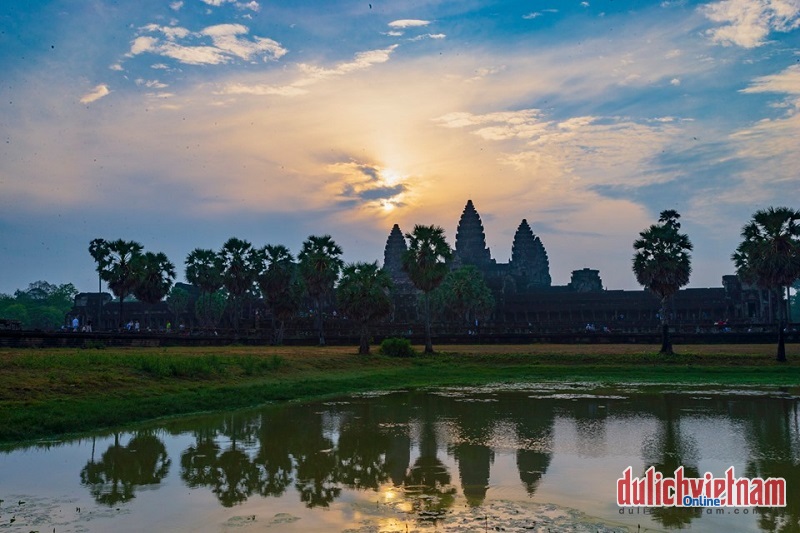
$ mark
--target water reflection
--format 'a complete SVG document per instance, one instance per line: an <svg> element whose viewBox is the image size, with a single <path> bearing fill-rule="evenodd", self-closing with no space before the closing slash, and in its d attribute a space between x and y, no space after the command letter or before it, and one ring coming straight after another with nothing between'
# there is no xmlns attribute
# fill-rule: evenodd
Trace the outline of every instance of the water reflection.
<svg viewBox="0 0 800 533"><path fill-rule="evenodd" d="M653 403L653 409L660 422L657 433L646 437L643 447L643 455L645 466L640 476L652 466L666 477L674 477L674 471L683 465L685 477L700 478L702 473L698 470L699 449L691 435L686 435L681 429L678 409L680 402L675 400L674 395L665 395ZM652 515L668 529L682 529L688 527L694 519L702 515L703 508L657 507L652 510Z"/></svg>
<svg viewBox="0 0 800 533"><path fill-rule="evenodd" d="M745 418L750 427L747 435L754 452L747 462L746 477L782 477L786 480L788 496L785 508L764 508L759 516L759 526L764 530L785 533L800 531L800 501L795 492L800 485L800 433L798 421L798 402L786 399L773 402L757 401L744 406L747 412Z"/></svg>
<svg viewBox="0 0 800 533"><path fill-rule="evenodd" d="M796 396L741 395L730 392L711 392L702 397L684 393L619 392L614 395L557 392L544 388L537 390L457 390L357 396L339 401L308 405L292 405L170 421L165 428L109 435L98 457L93 448L79 475L79 482L99 505L109 507L130 506L140 490L158 488L170 476L171 456L180 458L179 478L184 486L211 494L223 508L233 508L258 498L288 498L307 510L330 508L347 493L373 493L377 500L422 522L435 522L462 509L477 509L492 502L494 488L517 486L523 496L536 501L539 491L546 490L545 500L558 497L559 486L570 487L575 473L564 471L565 456L581 462L591 497L613 501L612 486L620 472L605 463L621 454L640 477L651 466L668 477L681 465L689 477L699 477L712 467L734 465L747 477L785 477L789 493L787 507L764 509L749 527L781 532L800 531L800 498L791 497L800 485L800 434ZM650 524L668 529L693 527L708 521L702 509L661 508L650 511ZM720 447L714 431L721 424L740 434L741 444L735 449ZM616 506L596 506L585 496L570 506L594 505L592 512L616 520ZM497 478L498 467L506 477Z"/></svg>
<svg viewBox="0 0 800 533"><path fill-rule="evenodd" d="M111 507L133 499L137 488L149 485L158 485L168 474L171 463L164 444L158 437L151 433L136 433L126 446L120 445L120 433L114 433L114 442L101 456L97 461L92 457L80 473L81 484L88 487L96 502Z"/></svg>

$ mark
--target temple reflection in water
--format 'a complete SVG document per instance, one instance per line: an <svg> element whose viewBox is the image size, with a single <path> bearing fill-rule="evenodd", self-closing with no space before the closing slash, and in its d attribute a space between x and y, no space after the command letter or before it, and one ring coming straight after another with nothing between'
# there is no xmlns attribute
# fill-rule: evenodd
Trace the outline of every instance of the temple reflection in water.
<svg viewBox="0 0 800 533"><path fill-rule="evenodd" d="M557 392L497 390L475 391L406 392L360 396L318 404L288 406L171 421L162 428L115 435L107 450L96 450L80 471L80 482L100 506L117 507L132 503L141 491L155 489L173 472L189 488L209 491L223 507L232 508L254 498L287 498L310 510L332 506L348 492L376 494L380 504L389 504L422 522L436 522L450 515L458 505L477 509L504 495L503 491L516 491L534 501L545 483L546 497L572 496L577 507L583 500L602 499L602 491L607 490L606 513L612 513L614 480L622 472L612 469L599 476L579 468L609 469L604 463L633 464L637 477L651 466L668 476L681 464L692 477L698 477L727 454L745 454L737 469L749 477L785 477L790 494L786 508L762 509L757 518L758 527L770 531L797 531L800 526L800 500L790 495L800 485L800 437L796 397L739 397L724 393L701 397L684 394L599 395ZM666 528L683 528L702 518L704 509L650 508L648 518ZM189 437L191 444L182 447L179 456L169 457L164 440ZM516 467L515 480L495 471L497 457ZM718 444L727 435L736 452Z"/></svg>

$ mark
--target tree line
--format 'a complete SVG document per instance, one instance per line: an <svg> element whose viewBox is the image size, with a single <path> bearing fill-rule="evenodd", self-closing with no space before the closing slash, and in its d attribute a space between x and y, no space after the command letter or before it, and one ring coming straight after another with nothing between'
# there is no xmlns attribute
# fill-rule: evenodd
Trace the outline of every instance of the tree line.
<svg viewBox="0 0 800 533"><path fill-rule="evenodd" d="M320 345L325 345L324 310L334 297L337 309L359 325L360 337L359 353L369 354L369 327L391 314L393 305L391 296L392 284L389 274L375 262L359 262L345 264L341 258L343 251L330 235L311 235L304 241L296 258L285 245L268 245L258 248L248 241L233 237L227 240L219 250L196 248L187 255L185 262L185 279L200 290L200 296L195 303L195 312L203 328L213 327L227 308L235 331L239 331L245 299L260 296L270 309L274 343L282 344L285 322L299 312L304 302L311 302L311 310ZM491 312L495 302L480 272L471 266L451 271L448 265L452 252L440 227L418 225L406 236L410 244L403 258L403 268L416 288L420 291L425 320L426 352L432 352L431 316L453 313L468 320ZM145 252L141 244L135 241L94 239L89 245L89 252L96 262L98 275L119 300L119 322L123 322L125 296L132 295L145 303L154 304L165 298L170 309L177 314L185 310L190 296L174 285L175 267L163 253Z"/></svg>
<svg viewBox="0 0 800 533"><path fill-rule="evenodd" d="M787 319L787 308L783 303L783 292L793 285L797 288L800 277L800 212L786 207L771 207L755 212L750 221L743 226L741 233L742 241L731 256L738 276L743 281L770 291L771 297L777 304L775 311L778 330L777 361L786 361L785 346L785 326ZM661 212L658 222L640 233L634 244L633 271L637 281L661 300L662 342L660 353L672 355L673 351L669 336L669 307L674 294L689 282L693 246L687 235L680 232L679 213L673 210L666 210Z"/></svg>
<svg viewBox="0 0 800 533"><path fill-rule="evenodd" d="M376 262L360 262L344 265L341 248L330 235L311 235L304 241L296 258L285 245L268 245L258 248L246 240L231 237L218 250L195 248L185 259L185 279L201 291L194 310L203 327L213 326L227 309L235 331L239 330L244 300L260 296L271 310L273 342L282 343L285 322L300 311L304 303L309 301L320 346L325 344L323 309L334 297L339 310L360 325L360 353L369 353L369 327L392 313L391 278ZM409 246L402 259L402 267L420 295L419 302L425 326L425 352L433 352L431 322L434 315L469 321L491 315L495 302L479 270L472 266L451 270L452 251L440 226L415 225L413 232L404 234ZM741 230L742 241L731 257L740 279L771 292L774 301L783 303L783 291L800 280L800 212L783 206L757 211ZM98 275L119 300L119 322L123 323L125 298L131 295L150 305L166 299L171 310L177 314L185 310L190 296L174 286L176 267L162 252L145 252L140 242L120 240L95 239L90 242L89 251L96 263ZM656 223L641 232L634 242L633 271L637 281L661 300L662 353L673 353L669 332L670 304L676 292L690 281L692 244L688 236L680 231L679 212L665 209ZM0 295L0 316L22 319L26 327L46 327L61 323L76 292L71 283L60 287L39 281L24 291L17 291L14 296ZM787 318L785 305L776 305L776 318L779 328L777 360L785 361L784 328Z"/></svg>

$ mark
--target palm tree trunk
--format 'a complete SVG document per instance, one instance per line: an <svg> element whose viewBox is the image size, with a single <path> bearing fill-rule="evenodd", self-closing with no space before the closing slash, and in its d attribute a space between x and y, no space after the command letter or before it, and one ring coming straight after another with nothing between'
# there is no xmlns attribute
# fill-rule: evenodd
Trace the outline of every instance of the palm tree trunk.
<svg viewBox="0 0 800 533"><path fill-rule="evenodd" d="M271 318L272 338L272 343L276 345L278 344L278 337L277 322L275 314L274 305L270 309Z"/></svg>
<svg viewBox="0 0 800 533"><path fill-rule="evenodd" d="M370 355L369 335L368 328L366 324L362 324L360 330L360 336L359 355Z"/></svg>
<svg viewBox="0 0 800 533"><path fill-rule="evenodd" d="M785 330L784 321L784 307L782 304L782 296L783 288L781 287L774 291L776 298L777 321L778 325L778 346L776 360L779 362L786 362L785 339L784 328Z"/></svg>
<svg viewBox="0 0 800 533"><path fill-rule="evenodd" d="M669 335L668 304L668 297L664 296L661 300L661 316L662 338L662 345L659 353L666 355L673 355L673 351L671 341Z"/></svg>
<svg viewBox="0 0 800 533"><path fill-rule="evenodd" d="M315 298L316 314L315 318L317 322L317 326L319 338L319 346L325 346L325 342L323 326L322 310L322 306L321 297L319 296Z"/></svg>
<svg viewBox="0 0 800 533"><path fill-rule="evenodd" d="M432 344L431 327L430 299L429 292L424 293L425 311L425 346L424 353L434 353Z"/></svg>
<svg viewBox="0 0 800 533"><path fill-rule="evenodd" d="M119 325L120 327L124 327L123 318L123 303L125 295L124 293L120 295L119 314Z"/></svg>

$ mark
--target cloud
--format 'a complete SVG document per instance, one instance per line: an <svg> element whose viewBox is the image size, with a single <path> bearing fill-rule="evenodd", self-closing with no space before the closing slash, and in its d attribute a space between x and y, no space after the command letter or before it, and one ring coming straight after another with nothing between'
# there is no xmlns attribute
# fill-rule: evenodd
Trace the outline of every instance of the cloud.
<svg viewBox="0 0 800 533"><path fill-rule="evenodd" d="M263 96L298 96L308 93L307 87L318 83L324 80L336 78L368 69L374 65L387 62L398 45L393 45L384 49L371 50L357 53L352 61L342 62L330 68L301 63L295 67L301 75L292 82L285 84L256 83L231 82L224 85L217 93L222 94L237 94Z"/></svg>
<svg viewBox="0 0 800 533"><path fill-rule="evenodd" d="M497 160L519 169L529 169L544 166L560 169L559 174L577 179L590 186L609 185L633 188L671 180L675 175L657 168L655 157L674 141L682 130L670 120L658 119L639 123L623 117L576 116L563 120L548 119L539 109L523 109L518 111L498 112L478 115L467 112L455 112L440 117L434 120L447 128L462 128L485 140L502 143L502 155Z"/></svg>
<svg viewBox="0 0 800 533"><path fill-rule="evenodd" d="M413 27L420 27L429 25L431 22L426 20L406 19L402 19L393 21L388 24L391 28L399 28L403 29Z"/></svg>
<svg viewBox="0 0 800 533"><path fill-rule="evenodd" d="M543 10L529 13L522 16L523 19L530 20L538 18L542 16L546 13L559 13L558 9L545 9Z"/></svg>
<svg viewBox="0 0 800 533"><path fill-rule="evenodd" d="M681 85L681 81L680 78L674 78L670 80L670 85L675 86L679 86Z"/></svg>
<svg viewBox="0 0 800 533"><path fill-rule="evenodd" d="M173 11L178 11L183 7L184 3L183 1L174 1L169 4L170 9L175 10Z"/></svg>
<svg viewBox="0 0 800 533"><path fill-rule="evenodd" d="M101 84L96 86L89 92L81 97L80 102L84 104L88 104L96 101L110 94L110 91L107 85Z"/></svg>
<svg viewBox="0 0 800 533"><path fill-rule="evenodd" d="M185 28L173 26L160 26L153 23L140 27L140 31L150 34L161 34L163 38L146 35L139 36L133 40L128 56L134 56L145 53L150 53L174 59L185 64L198 65L215 65L227 63L235 59L250 60L255 56L261 54L265 60L280 58L288 52L277 42L269 38L257 37L250 39L244 38L250 32L246 26L239 24L220 24L207 27L198 32L192 32ZM192 43L203 39L210 39L212 45Z"/></svg>
<svg viewBox="0 0 800 533"><path fill-rule="evenodd" d="M699 9L711 21L722 25L707 31L712 41L724 45L735 45L747 48L753 48L763 45L771 31L788 32L800 27L800 3L795 0L724 0L703 6Z"/></svg>
<svg viewBox="0 0 800 533"><path fill-rule="evenodd" d="M202 0L205 4L216 7L220 7L225 4L232 4L238 9L242 10L246 10L259 11L261 6L255 1L245 2L241 2L237 0Z"/></svg>
<svg viewBox="0 0 800 533"><path fill-rule="evenodd" d="M446 35L441 33L435 34L431 34L430 33L426 34L420 35L410 39L409 40L413 42L416 41L420 41L426 39L440 40L446 38Z"/></svg>
<svg viewBox="0 0 800 533"><path fill-rule="evenodd" d="M749 87L741 90L744 93L785 93L795 95L800 95L800 65L792 65L780 73L756 78Z"/></svg>
<svg viewBox="0 0 800 533"><path fill-rule="evenodd" d="M139 78L134 81L137 85L146 87L147 88L158 89L162 89L168 87L168 85L158 81L159 80L146 80Z"/></svg>
<svg viewBox="0 0 800 533"><path fill-rule="evenodd" d="M289 97L307 94L309 90L290 85L278 86L263 84L248 85L241 83L229 83L221 90L221 94L265 96L285 96Z"/></svg>

